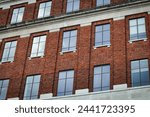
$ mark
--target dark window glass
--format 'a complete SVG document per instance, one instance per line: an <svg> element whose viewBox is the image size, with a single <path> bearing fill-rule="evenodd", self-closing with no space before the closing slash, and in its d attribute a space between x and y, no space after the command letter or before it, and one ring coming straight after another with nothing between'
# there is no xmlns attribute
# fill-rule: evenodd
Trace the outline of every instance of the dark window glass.
<svg viewBox="0 0 150 117"><path fill-rule="evenodd" d="M76 46L77 34L77 30L73 30L71 31L67 31L63 33L63 37L62 50L62 51L66 52L64 51L72 51L76 50Z"/></svg>
<svg viewBox="0 0 150 117"><path fill-rule="evenodd" d="M94 67L94 76L93 87L93 91L100 91L109 90L110 88L110 65L106 65L102 66Z"/></svg>
<svg viewBox="0 0 150 117"><path fill-rule="evenodd" d="M146 59L142 60L132 61L131 64L131 70L132 84L133 87L138 86L149 85L150 84L149 73L148 60Z"/></svg>
<svg viewBox="0 0 150 117"><path fill-rule="evenodd" d="M13 61L14 59L15 54L16 50L17 41L13 41L11 42L6 42L4 48L2 59L1 61L4 62Z"/></svg>
<svg viewBox="0 0 150 117"><path fill-rule="evenodd" d="M78 11L80 6L80 0L67 0L67 12L69 12Z"/></svg>
<svg viewBox="0 0 150 117"><path fill-rule="evenodd" d="M6 98L8 88L9 82L9 80L0 80L0 100L5 100Z"/></svg>
<svg viewBox="0 0 150 117"><path fill-rule="evenodd" d="M146 31L145 22L145 18L139 18L137 19L133 19L129 21L130 29L130 40L132 40L145 39L146 37Z"/></svg>
<svg viewBox="0 0 150 117"><path fill-rule="evenodd" d="M41 18L50 16L51 8L51 6L52 2L50 1L48 2L41 3L39 7L38 18Z"/></svg>
<svg viewBox="0 0 150 117"><path fill-rule="evenodd" d="M59 72L59 79L58 84L57 95L60 96L67 95L71 95L73 93L73 89L74 75L74 70L71 70L67 71Z"/></svg>
<svg viewBox="0 0 150 117"><path fill-rule="evenodd" d="M37 99L38 97L39 88L40 82L40 77L42 76L38 75L33 75L35 76L28 76L26 80L26 84L24 94L24 100L26 100Z"/></svg>
<svg viewBox="0 0 150 117"><path fill-rule="evenodd" d="M34 37L32 46L31 57L44 56L45 45L46 39L46 35L42 36Z"/></svg>
<svg viewBox="0 0 150 117"><path fill-rule="evenodd" d="M110 24L105 24L103 25L99 25L94 28L96 28L95 31L95 46L108 45L110 44Z"/></svg>
<svg viewBox="0 0 150 117"><path fill-rule="evenodd" d="M19 8L17 8L13 10L13 12L11 20L11 24L22 22L24 11L25 8L23 7Z"/></svg>
<svg viewBox="0 0 150 117"><path fill-rule="evenodd" d="M110 4L110 0L96 0L96 6L104 6Z"/></svg>

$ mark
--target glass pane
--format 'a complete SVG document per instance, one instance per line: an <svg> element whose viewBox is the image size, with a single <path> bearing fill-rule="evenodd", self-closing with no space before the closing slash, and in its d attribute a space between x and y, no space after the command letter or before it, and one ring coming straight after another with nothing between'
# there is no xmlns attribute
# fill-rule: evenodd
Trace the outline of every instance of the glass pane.
<svg viewBox="0 0 150 117"><path fill-rule="evenodd" d="M102 43L102 38L103 40L102 33L103 32L99 32L95 34L95 43L99 42Z"/></svg>
<svg viewBox="0 0 150 117"><path fill-rule="evenodd" d="M101 67L94 67L94 74L100 74L101 72Z"/></svg>
<svg viewBox="0 0 150 117"><path fill-rule="evenodd" d="M40 37L40 42L45 42L46 40L46 35Z"/></svg>
<svg viewBox="0 0 150 117"><path fill-rule="evenodd" d="M63 79L67 77L66 74L66 72L60 72L59 75L59 79Z"/></svg>
<svg viewBox="0 0 150 117"><path fill-rule="evenodd" d="M0 99L5 99L6 97L7 92L7 88L2 88L1 91Z"/></svg>
<svg viewBox="0 0 150 117"><path fill-rule="evenodd" d="M68 3L67 4L67 12L71 12L73 8L73 4L74 3L70 2Z"/></svg>
<svg viewBox="0 0 150 117"><path fill-rule="evenodd" d="M23 7L19 9L19 13L23 13L25 8Z"/></svg>
<svg viewBox="0 0 150 117"><path fill-rule="evenodd" d="M45 7L45 3L41 3L40 5L40 9Z"/></svg>
<svg viewBox="0 0 150 117"><path fill-rule="evenodd" d="M8 58L9 50L10 49L4 49L3 58L2 56L3 60L5 57L7 59Z"/></svg>
<svg viewBox="0 0 150 117"><path fill-rule="evenodd" d="M0 87L2 87L2 82L4 81L0 80Z"/></svg>
<svg viewBox="0 0 150 117"><path fill-rule="evenodd" d="M25 89L24 96L24 97L32 95L31 94L31 92L32 84L27 84Z"/></svg>
<svg viewBox="0 0 150 117"><path fill-rule="evenodd" d="M94 77L93 88L97 88L101 87L101 75L94 75Z"/></svg>
<svg viewBox="0 0 150 117"><path fill-rule="evenodd" d="M107 74L102 74L102 87L109 87L110 85L110 74L109 73Z"/></svg>
<svg viewBox="0 0 150 117"><path fill-rule="evenodd" d="M110 4L110 0L104 0L104 5Z"/></svg>
<svg viewBox="0 0 150 117"><path fill-rule="evenodd" d="M107 66L103 66L102 69L102 73L110 73L110 66L108 64Z"/></svg>
<svg viewBox="0 0 150 117"><path fill-rule="evenodd" d="M68 31L63 33L63 38L67 38L65 37L69 38L70 36L70 32Z"/></svg>
<svg viewBox="0 0 150 117"><path fill-rule="evenodd" d="M45 9L45 12L44 17L50 16L50 7L49 7Z"/></svg>
<svg viewBox="0 0 150 117"><path fill-rule="evenodd" d="M5 48L10 48L11 44L11 42L7 42L6 44L5 42Z"/></svg>
<svg viewBox="0 0 150 117"><path fill-rule="evenodd" d="M10 50L9 57L14 57L16 48L11 48Z"/></svg>
<svg viewBox="0 0 150 117"><path fill-rule="evenodd" d="M147 68L148 66L148 60L146 59L144 60L140 60L140 68Z"/></svg>
<svg viewBox="0 0 150 117"><path fill-rule="evenodd" d="M130 26L134 26L137 25L136 19L132 19L134 20L130 20Z"/></svg>
<svg viewBox="0 0 150 117"><path fill-rule="evenodd" d="M140 84L140 74L139 69L135 70L132 70L132 75L131 73L132 79L132 85L135 86L139 86Z"/></svg>
<svg viewBox="0 0 150 117"><path fill-rule="evenodd" d="M32 83L33 81L33 76L28 76L27 79L26 83Z"/></svg>
<svg viewBox="0 0 150 117"><path fill-rule="evenodd" d="M35 75L34 78L34 83L36 83L40 82L41 75Z"/></svg>
<svg viewBox="0 0 150 117"><path fill-rule="evenodd" d="M40 39L40 37L34 37L33 41L34 45L35 43L39 43Z"/></svg>
<svg viewBox="0 0 150 117"><path fill-rule="evenodd" d="M46 2L46 7L50 7L51 5L51 0L50 2Z"/></svg>
<svg viewBox="0 0 150 117"><path fill-rule="evenodd" d="M18 15L17 22L22 22L23 14L24 13L19 13Z"/></svg>
<svg viewBox="0 0 150 117"><path fill-rule="evenodd" d="M138 21L139 26L141 24L145 24L145 18L139 18Z"/></svg>
<svg viewBox="0 0 150 117"><path fill-rule="evenodd" d="M77 36L77 30L73 30L72 32L71 30L71 37L76 36Z"/></svg>
<svg viewBox="0 0 150 117"><path fill-rule="evenodd" d="M39 87L39 83L37 83L33 85L32 92L32 96L34 96L38 95Z"/></svg>
<svg viewBox="0 0 150 117"><path fill-rule="evenodd" d="M13 10L13 14L17 14L19 12L19 8Z"/></svg>
<svg viewBox="0 0 150 117"><path fill-rule="evenodd" d="M42 18L44 15L44 9L39 9L38 16L38 18Z"/></svg>
<svg viewBox="0 0 150 117"><path fill-rule="evenodd" d="M38 52L39 52L42 53L40 52L44 53L45 47L45 42L41 42L43 43L40 43Z"/></svg>
<svg viewBox="0 0 150 117"><path fill-rule="evenodd" d="M17 41L13 41L11 44L11 47L16 47L17 43Z"/></svg>
<svg viewBox="0 0 150 117"><path fill-rule="evenodd" d="M140 33L146 32L145 27L145 25L141 25L139 26L138 27L139 34Z"/></svg>
<svg viewBox="0 0 150 117"><path fill-rule="evenodd" d="M110 31L104 31L103 34L103 41L109 41L110 39Z"/></svg>
<svg viewBox="0 0 150 117"><path fill-rule="evenodd" d="M96 26L96 32L101 32L102 30L102 26Z"/></svg>
<svg viewBox="0 0 150 117"><path fill-rule="evenodd" d="M37 53L38 49L38 44L33 44L32 51L32 53Z"/></svg>
<svg viewBox="0 0 150 117"><path fill-rule="evenodd" d="M60 92L64 92L65 90L65 80L59 80L58 83L58 87L57 92L59 93Z"/></svg>
<svg viewBox="0 0 150 117"><path fill-rule="evenodd" d="M70 40L70 47L76 47L76 37L72 37Z"/></svg>
<svg viewBox="0 0 150 117"><path fill-rule="evenodd" d="M73 70L71 71L67 71L67 78L73 78L74 76L74 71Z"/></svg>
<svg viewBox="0 0 150 117"><path fill-rule="evenodd" d="M104 2L103 4L103 0L97 0L97 6L103 6Z"/></svg>
<svg viewBox="0 0 150 117"><path fill-rule="evenodd" d="M66 84L66 93L68 91L72 92L73 90L73 78L71 79L67 79Z"/></svg>
<svg viewBox="0 0 150 117"><path fill-rule="evenodd" d="M139 61L132 61L131 64L131 69L139 69Z"/></svg>
<svg viewBox="0 0 150 117"><path fill-rule="evenodd" d="M149 72L148 68L143 68L145 69L141 69L141 84L144 85L148 85L150 82L149 76Z"/></svg>
<svg viewBox="0 0 150 117"><path fill-rule="evenodd" d="M109 30L110 32L110 24L107 24L103 25L103 30Z"/></svg>
<svg viewBox="0 0 150 117"><path fill-rule="evenodd" d="M69 43L69 38L65 38L67 39L63 39L63 49L68 49Z"/></svg>
<svg viewBox="0 0 150 117"><path fill-rule="evenodd" d="M10 80L4 80L3 83L3 87L8 87L9 81Z"/></svg>
<svg viewBox="0 0 150 117"><path fill-rule="evenodd" d="M135 25L134 27L130 27L130 35L135 34L137 34L137 27Z"/></svg>
<svg viewBox="0 0 150 117"><path fill-rule="evenodd" d="M80 3L79 0L76 0L74 3L74 11L79 10Z"/></svg>
<svg viewBox="0 0 150 117"><path fill-rule="evenodd" d="M11 21L11 24L14 23L18 22L17 21L17 14L13 14Z"/></svg>

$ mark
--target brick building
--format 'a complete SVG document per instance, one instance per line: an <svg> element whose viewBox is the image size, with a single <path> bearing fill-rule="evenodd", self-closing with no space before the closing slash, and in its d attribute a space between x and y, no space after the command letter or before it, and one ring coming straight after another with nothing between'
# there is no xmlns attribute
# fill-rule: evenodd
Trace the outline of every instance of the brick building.
<svg viewBox="0 0 150 117"><path fill-rule="evenodd" d="M0 3L0 99L82 99L150 99L150 76L149 72L150 66L150 0L1 0Z"/></svg>

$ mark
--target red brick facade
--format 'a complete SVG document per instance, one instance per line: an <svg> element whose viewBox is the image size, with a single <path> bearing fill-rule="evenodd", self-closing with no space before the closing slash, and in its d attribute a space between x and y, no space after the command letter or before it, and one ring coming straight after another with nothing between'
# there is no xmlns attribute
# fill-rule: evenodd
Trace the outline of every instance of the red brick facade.
<svg viewBox="0 0 150 117"><path fill-rule="evenodd" d="M10 79L10 82L7 95L7 98L20 97L18 98L23 99L23 97L25 86L26 78L28 75L41 74L41 78L39 94L52 93L55 97L57 94L58 78L58 74L60 71L74 69L75 73L74 88L74 94L76 90L89 88L90 91L92 91L93 79L93 72L94 66L101 65L105 65L110 64L111 71L110 80L111 89L113 89L113 85L119 84L123 84L127 83L129 88L131 85L131 70L130 61L145 58L150 59L150 15L147 13L142 13L129 16L125 16L125 18L120 20L107 19L101 21L91 22L91 25L85 26L76 25L69 27L65 27L55 32L50 32L44 29L43 32L36 32L28 37L15 37L4 39L0 43L0 60L2 57L5 42L12 40L17 40L17 47L14 62L10 63L10 62L0 64L0 79ZM22 21L28 21L36 19L38 11L39 3L48 0L37 0L37 3L28 4L26 3L19 5L15 5L10 8L4 10L0 9L0 25L3 26L10 23L10 21L12 14L12 9L17 8L15 7L25 6L25 13ZM146 21L147 37L147 41L137 41L129 44L129 19L138 17L145 17ZM99 24L105 24L110 23L111 30L110 43L111 43L110 47L105 46L94 49L95 26ZM71 29L76 29L78 33L77 34L77 43L75 52L68 52L61 54L62 44L63 32ZM47 35L45 48L45 52L44 57L30 58L33 37L44 34ZM61 14L65 14L66 8L66 0L52 0L51 16L57 16ZM95 4L95 0L81 0L80 5L80 10L94 8ZM112 3L118 4L120 0L112 0ZM125 0L121 0L124 2Z"/></svg>

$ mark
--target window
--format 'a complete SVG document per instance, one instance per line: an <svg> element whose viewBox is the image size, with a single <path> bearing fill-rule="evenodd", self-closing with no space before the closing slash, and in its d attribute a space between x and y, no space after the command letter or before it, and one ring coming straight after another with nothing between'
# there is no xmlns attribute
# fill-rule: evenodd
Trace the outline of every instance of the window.
<svg viewBox="0 0 150 117"><path fill-rule="evenodd" d="M19 8L17 8L13 10L13 12L11 20L11 24L22 22L24 11L25 8L23 7Z"/></svg>
<svg viewBox="0 0 150 117"><path fill-rule="evenodd" d="M77 30L73 30L71 31L67 31L63 33L63 38L62 51L72 51L76 50L76 46L77 34Z"/></svg>
<svg viewBox="0 0 150 117"><path fill-rule="evenodd" d="M35 76L28 76L26 80L26 84L25 88L24 97L25 100L36 99L38 98L39 87L40 83L40 77L42 76L38 75L33 75Z"/></svg>
<svg viewBox="0 0 150 117"><path fill-rule="evenodd" d="M8 88L9 82L9 80L0 80L0 100L5 100L6 98Z"/></svg>
<svg viewBox="0 0 150 117"><path fill-rule="evenodd" d="M46 39L46 35L42 36L34 37L32 46L31 57L45 56L44 55L45 45Z"/></svg>
<svg viewBox="0 0 150 117"><path fill-rule="evenodd" d="M104 6L110 4L110 0L97 0L96 2L96 6Z"/></svg>
<svg viewBox="0 0 150 117"><path fill-rule="evenodd" d="M148 60L146 59L143 60L131 61L131 71L132 85L133 87L138 86L149 85L150 84L149 73Z"/></svg>
<svg viewBox="0 0 150 117"><path fill-rule="evenodd" d="M41 3L39 7L38 18L42 18L50 16L51 8L51 3L53 2L50 1L48 2Z"/></svg>
<svg viewBox="0 0 150 117"><path fill-rule="evenodd" d="M17 41L14 41L10 42L6 42L4 48L3 54L1 62L4 62L13 61L14 59L16 49Z"/></svg>
<svg viewBox="0 0 150 117"><path fill-rule="evenodd" d="M94 67L94 76L93 87L93 91L100 91L109 90L110 88L110 65L103 65L105 66L100 66Z"/></svg>
<svg viewBox="0 0 150 117"><path fill-rule="evenodd" d="M74 70L71 70L67 71L59 72L59 77L58 86L57 95L60 96L67 95L71 95L73 92L73 88L74 74Z"/></svg>
<svg viewBox="0 0 150 117"><path fill-rule="evenodd" d="M95 46L108 45L110 45L110 24L103 24L105 25L100 25L96 26L95 33Z"/></svg>
<svg viewBox="0 0 150 117"><path fill-rule="evenodd" d="M80 6L80 0L67 0L67 12L69 12L78 11Z"/></svg>
<svg viewBox="0 0 150 117"><path fill-rule="evenodd" d="M145 18L139 18L137 19L133 19L129 21L130 29L130 40L135 40L142 39L146 38L146 31L145 22Z"/></svg>

